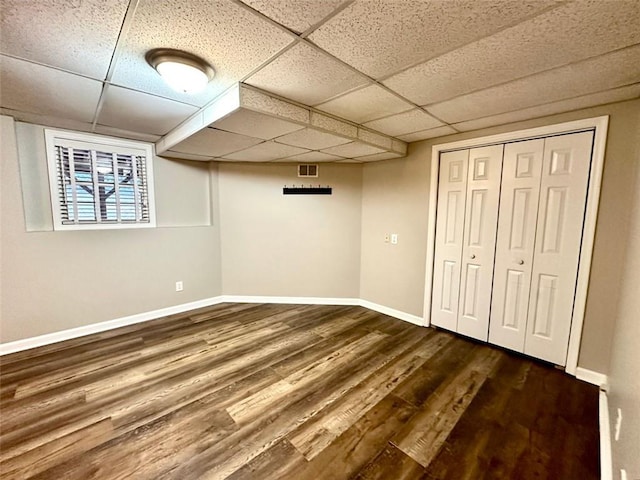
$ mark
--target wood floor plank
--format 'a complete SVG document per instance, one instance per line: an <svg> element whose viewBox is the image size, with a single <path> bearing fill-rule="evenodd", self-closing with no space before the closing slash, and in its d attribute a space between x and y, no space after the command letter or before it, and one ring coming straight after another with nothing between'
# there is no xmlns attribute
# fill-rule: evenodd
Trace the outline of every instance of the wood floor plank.
<svg viewBox="0 0 640 480"><path fill-rule="evenodd" d="M236 425L224 410L225 406L279 379L278 375L266 368L240 381L174 410L166 415L149 422L138 429L124 434L88 453L81 462L75 459L47 472L50 478L88 479L115 478L130 476L136 478L155 478L174 466L174 453L179 450L187 454L195 454L210 444L214 444L238 429ZM131 452L144 452L144 457L132 456Z"/></svg>
<svg viewBox="0 0 640 480"><path fill-rule="evenodd" d="M401 480L416 480L424 478L425 472L423 466L404 453L393 445L389 443L374 461L367 465L357 477L358 480L384 480L388 479Z"/></svg>
<svg viewBox="0 0 640 480"><path fill-rule="evenodd" d="M243 423L265 413L268 409L272 410L277 407L282 407L283 401L289 401L299 397L295 393L306 386L317 383L328 371L335 371L358 361L357 359L388 336L373 332L353 342L310 365L290 375L273 385L238 403L227 408L228 412L236 422Z"/></svg>
<svg viewBox="0 0 640 480"><path fill-rule="evenodd" d="M278 361L283 357L300 350L307 344L317 338L312 332L302 332L282 339L259 350L250 352L236 359L242 368L231 362L221 362L217 361L194 368L192 371L187 370L171 378L169 382L158 377L158 382L153 383L161 387L149 391L145 388L134 400L126 400L113 414L114 422L121 431L134 428L139 425L166 413L177 405L181 405L210 391L213 384L215 388L223 388L227 385L268 366L274 361Z"/></svg>
<svg viewBox="0 0 640 480"><path fill-rule="evenodd" d="M415 412L415 408L393 395L387 395L363 416L340 435L318 455L308 462L296 463L288 478L306 480L331 480L352 478L377 456L387 445L390 437L403 425L408 421Z"/></svg>
<svg viewBox="0 0 640 480"><path fill-rule="evenodd" d="M293 478L303 480L310 477L301 476L301 472L305 467L307 463L304 457L285 438L250 461L242 467L227 477L227 480L280 480L284 478Z"/></svg>
<svg viewBox="0 0 640 480"><path fill-rule="evenodd" d="M77 365L76 353L73 355L67 355L54 359L48 358L31 363L28 368L20 367L18 371L14 370L20 365L17 363L10 364L9 368L1 367L0 378L2 389L11 386L15 386L21 381L27 379L31 380L40 375L45 375L52 373L59 374L60 370L64 368L73 367ZM98 345L88 351L82 353L83 359L83 365L95 361L102 361L106 358L110 358L116 354L124 355L136 352L144 343L142 337L132 337L130 338L124 338L117 342L104 345Z"/></svg>
<svg viewBox="0 0 640 480"><path fill-rule="evenodd" d="M426 362L429 358L450 341L451 338L432 336L408 349L364 381L359 384L337 401L321 412L314 418L300 427L288 437L293 445L309 460L320 454L331 442L349 428L388 394L401 382Z"/></svg>
<svg viewBox="0 0 640 480"><path fill-rule="evenodd" d="M424 467L428 466L435 457L453 428L503 354L495 349L487 353L479 351L464 369L449 382L442 385L416 414L412 420L393 438L392 443L406 454L410 456Z"/></svg>
<svg viewBox="0 0 640 480"><path fill-rule="evenodd" d="M231 435L218 445L203 452L192 462L197 470L187 472L183 466L166 477L176 479L189 475L200 475L204 478L224 478L237 470L257 456L270 448L297 427L310 419L329 404L351 389L356 384L370 375L375 366L367 363L367 357L377 357L379 353L387 351L390 355L389 361L408 347L406 343L411 332L405 332L408 334L390 337L387 344L361 358L361 362L347 369L333 371L323 378L323 382L307 392L293 403L287 404L289 399L285 398L256 422L252 422L242 426L239 431ZM377 365L386 361L376 358ZM286 415L281 413L286 406Z"/></svg>
<svg viewBox="0 0 640 480"><path fill-rule="evenodd" d="M113 429L110 420L104 419L94 424L75 430L67 435L49 441L0 463L0 472L5 479L22 479L31 477L53 466L90 449L108 440Z"/></svg>
<svg viewBox="0 0 640 480"><path fill-rule="evenodd" d="M361 338L370 333L364 329L352 328L344 332L310 345L296 354L292 355L273 365L271 367L283 377L306 367L311 364L328 355L333 351ZM314 328L314 333L317 333Z"/></svg>
<svg viewBox="0 0 640 480"><path fill-rule="evenodd" d="M26 480L196 479L273 480L412 479L550 478L590 480L598 478L598 388L584 384L547 365L447 333L413 325L361 307L335 305L219 304L0 358L0 473L2 478Z"/></svg>
<svg viewBox="0 0 640 480"><path fill-rule="evenodd" d="M452 339L431 358L429 362L422 365L419 369L398 385L394 391L396 395L417 406L421 406L443 382L454 375L467 365L469 358L478 347L472 343L457 339L447 334L443 336L437 335L441 338Z"/></svg>
<svg viewBox="0 0 640 480"><path fill-rule="evenodd" d="M366 319L361 317L359 318L354 318L347 312L345 313L326 320L313 327L313 331L324 338L334 338L343 332L351 330L355 327L366 325Z"/></svg>
<svg viewBox="0 0 640 480"><path fill-rule="evenodd" d="M471 480L483 477L489 469L491 450L488 446L489 440L493 435L502 436L506 430L514 428L519 432L520 428L512 422L507 413L516 393L521 390L530 364L516 358L505 356L491 376L486 380L469 406L458 421L437 455L427 468L427 478L432 479Z"/></svg>
<svg viewBox="0 0 640 480"><path fill-rule="evenodd" d="M220 352L210 346L205 346L198 348L196 353L189 355L178 352L174 355L163 358L155 358L143 364L144 371L138 367L135 372L127 371L103 378L84 388L87 395L88 400L96 399L115 389L121 389L144 382L164 381L168 378L176 377L186 372L193 372L196 364L198 371L205 370L205 376L214 377L232 371L235 367L233 363L225 361L226 359L249 363L257 360L273 352L292 344L303 342L311 342L318 338L311 332L302 332L290 334L286 334L282 331L269 331L264 334L263 338L269 338L269 343L263 344L259 350L254 349L255 343L249 342L245 343L242 349L230 350ZM214 370L204 369L204 365L212 366L214 363L219 367Z"/></svg>

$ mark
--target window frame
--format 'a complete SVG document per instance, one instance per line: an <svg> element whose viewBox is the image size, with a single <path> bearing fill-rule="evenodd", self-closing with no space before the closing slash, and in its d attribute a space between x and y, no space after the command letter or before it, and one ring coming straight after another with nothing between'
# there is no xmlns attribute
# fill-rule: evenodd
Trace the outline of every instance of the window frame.
<svg viewBox="0 0 640 480"><path fill-rule="evenodd" d="M154 187L154 145L149 143L95 134L45 128L45 135L46 153L54 231L123 229L156 228L155 196ZM60 187L58 183L58 166L56 148L61 144L82 144L84 148L92 151L99 150L111 153L122 153L128 155L143 156L145 164L148 211L148 221L112 221L103 223L97 220L90 222L63 224L60 200Z"/></svg>

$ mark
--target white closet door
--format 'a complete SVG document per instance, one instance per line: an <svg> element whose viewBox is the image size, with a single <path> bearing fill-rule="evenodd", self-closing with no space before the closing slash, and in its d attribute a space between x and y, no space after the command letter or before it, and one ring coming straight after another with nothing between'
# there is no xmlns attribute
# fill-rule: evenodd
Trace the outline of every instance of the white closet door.
<svg viewBox="0 0 640 480"><path fill-rule="evenodd" d="M503 145L485 147L470 150L467 182L467 199L461 268L460 295L457 332L484 341L488 339L490 305L491 298L500 188L503 153Z"/></svg>
<svg viewBox="0 0 640 480"><path fill-rule="evenodd" d="M545 144L532 278L532 284L524 353L560 365L565 365L573 307L591 156L593 132L584 132L547 138Z"/></svg>
<svg viewBox="0 0 640 480"><path fill-rule="evenodd" d="M438 197L436 227L436 243L435 252L431 324L450 330L455 331L457 327L459 289L460 279L460 263L462 252L462 243L464 224L467 170L469 150L442 153L440 159Z"/></svg>
<svg viewBox="0 0 640 480"><path fill-rule="evenodd" d="M543 138L542 139L511 143L505 146L496 248L496 254L489 334L489 342L520 352L524 351L535 237L544 144Z"/></svg>

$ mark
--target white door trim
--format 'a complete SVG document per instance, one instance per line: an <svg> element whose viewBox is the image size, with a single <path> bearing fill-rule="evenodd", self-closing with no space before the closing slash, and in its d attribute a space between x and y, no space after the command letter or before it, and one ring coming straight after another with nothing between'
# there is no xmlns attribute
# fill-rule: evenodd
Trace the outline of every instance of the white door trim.
<svg viewBox="0 0 640 480"><path fill-rule="evenodd" d="M594 241L604 162L605 148L609 116L592 118L488 136L437 145L432 146L430 186L428 213L428 228L425 279L424 314L425 325L430 325L433 266L435 250L435 234L440 152L447 151L542 137L588 130L594 130L594 141L587 198L583 238L580 254L576 292L565 372L575 376L576 372L583 326Z"/></svg>

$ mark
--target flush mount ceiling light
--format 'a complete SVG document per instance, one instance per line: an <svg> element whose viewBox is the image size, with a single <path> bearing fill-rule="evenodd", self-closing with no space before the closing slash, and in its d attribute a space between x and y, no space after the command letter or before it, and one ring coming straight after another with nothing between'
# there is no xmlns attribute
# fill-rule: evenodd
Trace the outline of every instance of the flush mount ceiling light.
<svg viewBox="0 0 640 480"><path fill-rule="evenodd" d="M184 93L196 93L205 89L208 83L214 77L214 71L212 67L202 59L194 55L182 51L170 49L155 49L150 51L146 55L146 60L163 78L167 84L175 90Z"/></svg>

